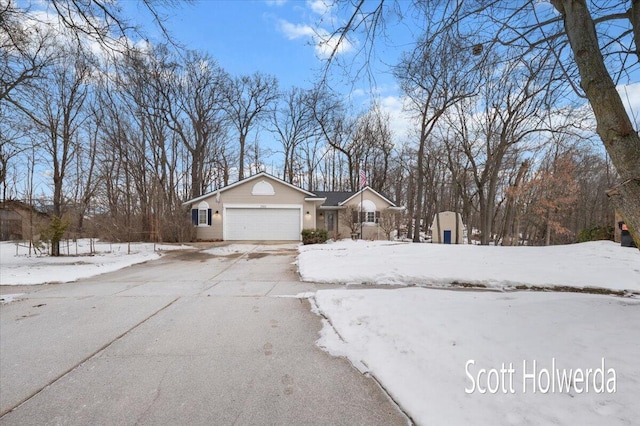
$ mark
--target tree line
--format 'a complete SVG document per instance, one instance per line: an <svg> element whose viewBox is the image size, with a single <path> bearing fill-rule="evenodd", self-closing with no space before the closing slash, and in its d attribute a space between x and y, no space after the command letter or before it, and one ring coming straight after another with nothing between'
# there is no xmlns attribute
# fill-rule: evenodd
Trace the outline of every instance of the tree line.
<svg viewBox="0 0 640 426"><path fill-rule="evenodd" d="M477 55L468 48L470 40L452 36L439 26L426 30L423 40L404 54L393 70L413 125L408 136L391 132L391 118L378 101L354 109L345 97L321 82L311 88L281 87L276 77L259 72L237 76L227 73L209 53L182 49L171 43L153 46L146 43L113 45L115 39L87 38L93 32L105 34L105 28L78 28L66 21L62 35L58 27L25 24L26 11L9 1L1 9L0 151L2 200L19 199L46 207L54 217L67 221L67 234L124 240L185 241L193 237L183 202L262 170L308 190L357 191L359 167L365 167L369 186L407 208L397 229L405 236L418 242L437 211L452 210L461 212L473 238L484 244L550 244L576 241L582 230L612 225L614 212L604 192L618 179L605 153L594 144L590 110L577 103L566 103L562 84L552 85L553 56L549 55ZM41 175L47 182L46 190L37 186ZM69 0L56 5L86 5ZM61 7L60 16L71 12Z"/></svg>

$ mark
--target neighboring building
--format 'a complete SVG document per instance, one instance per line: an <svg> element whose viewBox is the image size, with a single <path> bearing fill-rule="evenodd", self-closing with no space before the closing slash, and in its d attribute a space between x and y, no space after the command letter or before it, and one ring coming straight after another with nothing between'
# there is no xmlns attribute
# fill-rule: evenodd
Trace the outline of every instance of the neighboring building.
<svg viewBox="0 0 640 426"><path fill-rule="evenodd" d="M18 200L6 200L0 203L0 241L37 239L37 235L42 228L48 223L48 216L25 203Z"/></svg>
<svg viewBox="0 0 640 426"><path fill-rule="evenodd" d="M461 214L449 211L436 213L431 227L433 243L456 244L464 244L464 227Z"/></svg>
<svg viewBox="0 0 640 426"><path fill-rule="evenodd" d="M348 226L353 217L347 212L358 212L362 206L364 223L362 237L368 239L386 239L385 233L380 231L379 223L382 212L401 210L385 197L368 187L356 192L310 192L263 172L183 203L191 208L192 223L196 228L196 240L214 240L237 241L245 240L268 241L301 241L301 230L317 228L329 230L329 236L339 235L344 238L350 236L352 227Z"/></svg>

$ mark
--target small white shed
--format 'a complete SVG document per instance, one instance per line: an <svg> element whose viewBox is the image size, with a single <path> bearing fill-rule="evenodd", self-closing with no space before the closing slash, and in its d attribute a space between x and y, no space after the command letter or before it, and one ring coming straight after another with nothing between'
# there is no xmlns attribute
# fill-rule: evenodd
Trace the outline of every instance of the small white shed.
<svg viewBox="0 0 640 426"><path fill-rule="evenodd" d="M431 228L432 232L432 243L457 244L464 244L464 227L461 214L450 211L446 211L435 214Z"/></svg>

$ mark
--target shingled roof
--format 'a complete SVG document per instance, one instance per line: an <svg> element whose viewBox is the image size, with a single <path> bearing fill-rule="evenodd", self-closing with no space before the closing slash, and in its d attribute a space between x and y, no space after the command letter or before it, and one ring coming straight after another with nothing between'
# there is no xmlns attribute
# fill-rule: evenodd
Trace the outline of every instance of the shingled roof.
<svg viewBox="0 0 640 426"><path fill-rule="evenodd" d="M352 191L315 191L315 194L320 198L326 198L326 200L322 206L327 207L338 207L340 203L347 199L356 194L356 192Z"/></svg>

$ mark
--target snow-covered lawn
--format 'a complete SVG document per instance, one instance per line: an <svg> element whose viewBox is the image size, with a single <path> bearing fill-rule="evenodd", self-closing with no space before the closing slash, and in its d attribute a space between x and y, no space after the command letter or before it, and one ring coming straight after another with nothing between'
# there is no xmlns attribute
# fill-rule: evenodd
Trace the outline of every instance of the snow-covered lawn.
<svg viewBox="0 0 640 426"><path fill-rule="evenodd" d="M489 247L353 241L342 241L337 243L299 247L298 270L305 281L328 283L419 286L408 288L396 288L319 290L315 295L299 295L310 299L315 310L323 316L324 325L318 345L334 355L347 357L355 367L374 376L417 424L440 425L637 424L640 414L640 284L640 252L609 242L598 242L552 247ZM627 296L551 292L499 291L539 287L550 288L567 287L609 289ZM493 290L484 291L461 289L468 284Z"/></svg>
<svg viewBox="0 0 640 426"><path fill-rule="evenodd" d="M0 242L0 285L32 285L56 282L69 282L120 269L135 264L159 258L161 251L189 248L185 246L164 245L149 243L124 243L94 242L94 254L90 254L91 248L88 238L73 242L60 244L63 256L57 257L29 255L29 249L26 245L13 242Z"/></svg>
<svg viewBox="0 0 640 426"><path fill-rule="evenodd" d="M334 355L348 357L355 366L374 375L402 407L418 424L431 425L599 425L636 424L640 416L640 300L634 298L570 293L530 292L505 293L415 288L398 289L342 290L319 290L315 297L318 311L327 318L318 344ZM532 375L535 367L535 380L525 375ZM552 388L548 383L548 376L554 383Z"/></svg>
<svg viewBox="0 0 640 426"><path fill-rule="evenodd" d="M607 241L548 247L517 247L423 244L356 241L344 240L331 244L301 246L298 261L299 274L304 281L323 283L436 286L471 285L503 289L514 288L518 286L541 287L561 286L583 288L602 288L640 293L640 252L635 249L621 247L615 243Z"/></svg>

